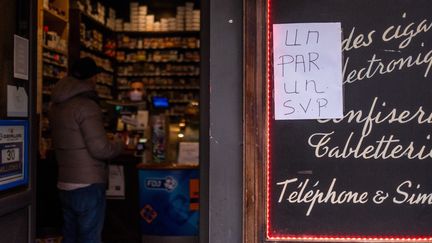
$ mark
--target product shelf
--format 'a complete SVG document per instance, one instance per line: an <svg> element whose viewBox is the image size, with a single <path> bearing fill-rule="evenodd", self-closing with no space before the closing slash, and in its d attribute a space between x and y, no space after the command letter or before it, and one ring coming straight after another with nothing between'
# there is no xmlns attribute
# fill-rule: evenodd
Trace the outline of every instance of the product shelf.
<svg viewBox="0 0 432 243"><path fill-rule="evenodd" d="M92 25L96 25L101 30L105 32L115 33L113 32L116 32L111 28L107 26L103 23L99 21L93 17L86 13L82 11L80 11L81 16L84 17L81 19L86 19L83 21L90 21Z"/></svg>
<svg viewBox="0 0 432 243"><path fill-rule="evenodd" d="M191 51L195 50L196 51L201 49L198 47L169 47L151 48L135 48L121 47L117 47L117 49L115 50L122 51L131 51L129 52L138 51L152 51L169 50L186 51L191 50Z"/></svg>
<svg viewBox="0 0 432 243"><path fill-rule="evenodd" d="M170 36L168 37L177 36L198 36L200 35L200 31L118 31L115 33L120 34L136 36Z"/></svg>
<svg viewBox="0 0 432 243"><path fill-rule="evenodd" d="M125 65L138 64L143 63L160 64L198 64L201 62L199 61L152 61L144 60L140 60L138 61L118 61L117 63L120 65Z"/></svg>
<svg viewBox="0 0 432 243"><path fill-rule="evenodd" d="M130 78L148 77L165 77L176 78L193 77L198 77L201 75L197 74L126 74L118 74L117 77Z"/></svg>
<svg viewBox="0 0 432 243"><path fill-rule="evenodd" d="M54 66L63 68L67 68L67 65L57 63L46 58L43 58L43 62L47 64L49 64Z"/></svg>
<svg viewBox="0 0 432 243"><path fill-rule="evenodd" d="M46 45L43 45L43 47L45 50L54 52L58 54L60 54L66 56L68 55L67 50L61 50L56 48L50 47Z"/></svg>
<svg viewBox="0 0 432 243"><path fill-rule="evenodd" d="M49 9L45 8L43 8L45 15L45 19L49 21L60 21L67 24L68 20L65 16L62 16Z"/></svg>

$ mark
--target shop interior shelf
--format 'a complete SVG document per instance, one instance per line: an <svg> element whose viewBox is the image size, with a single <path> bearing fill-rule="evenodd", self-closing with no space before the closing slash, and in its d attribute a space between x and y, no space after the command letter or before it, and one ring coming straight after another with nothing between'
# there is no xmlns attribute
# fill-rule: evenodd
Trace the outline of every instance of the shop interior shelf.
<svg viewBox="0 0 432 243"><path fill-rule="evenodd" d="M118 47L117 50L122 51L131 51L129 52L136 51L151 51L168 50L186 51L189 50L200 50L200 48L198 47L169 47L151 48L152 47L146 48L134 48L122 47Z"/></svg>
<svg viewBox="0 0 432 243"><path fill-rule="evenodd" d="M139 60L137 61L120 61L116 62L120 65L135 64L145 63L158 64L197 64L201 62L199 61L155 61L143 60Z"/></svg>
<svg viewBox="0 0 432 243"><path fill-rule="evenodd" d="M44 11L46 20L56 21L60 21L67 24L68 20L66 17L67 16L62 16L58 14L52 10L45 8L44 7Z"/></svg>
<svg viewBox="0 0 432 243"><path fill-rule="evenodd" d="M121 34L122 34L134 36L171 36L169 37L176 36L199 36L200 32L201 31L119 31L116 33Z"/></svg>
<svg viewBox="0 0 432 243"><path fill-rule="evenodd" d="M177 78L186 77L199 77L199 74L118 74L118 77L132 77L130 78L137 77L172 77L170 78L179 77Z"/></svg>
<svg viewBox="0 0 432 243"><path fill-rule="evenodd" d="M56 81L62 78L63 77L58 77L50 75L44 74L43 75L43 79L47 79Z"/></svg>
<svg viewBox="0 0 432 243"><path fill-rule="evenodd" d="M161 86L155 85L151 85L153 86L149 86L145 87L145 89L152 90L198 90L201 88L198 86L173 86L159 85Z"/></svg>
<svg viewBox="0 0 432 243"><path fill-rule="evenodd" d="M111 33L115 32L114 31L113 29L107 26L103 23L102 23L90 15L82 11L79 11L82 17L84 18L81 18L85 21L90 21L92 26L96 26L100 27L97 29L101 30L106 33L107 31Z"/></svg>
<svg viewBox="0 0 432 243"><path fill-rule="evenodd" d="M48 59L44 58L43 61L44 63L52 65L63 68L67 68L67 65L63 64L57 63Z"/></svg>
<svg viewBox="0 0 432 243"><path fill-rule="evenodd" d="M112 87L113 85L114 84L99 82L101 81L97 81L98 86L99 85L102 85Z"/></svg>
<svg viewBox="0 0 432 243"><path fill-rule="evenodd" d="M102 58L112 60L110 61L114 60L114 57L109 56L104 53L103 51L94 49L86 46L82 43L81 44L81 48L82 50L90 53Z"/></svg>
<svg viewBox="0 0 432 243"><path fill-rule="evenodd" d="M60 54L67 56L67 50L63 50L56 48L50 47L46 45L43 45L43 48L46 50L54 52Z"/></svg>

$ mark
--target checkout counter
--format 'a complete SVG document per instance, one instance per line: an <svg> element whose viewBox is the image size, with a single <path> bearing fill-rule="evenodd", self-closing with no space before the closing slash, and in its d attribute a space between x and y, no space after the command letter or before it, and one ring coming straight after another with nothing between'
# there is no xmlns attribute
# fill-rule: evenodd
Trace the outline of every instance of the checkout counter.
<svg viewBox="0 0 432 243"><path fill-rule="evenodd" d="M110 168L109 187L107 191L107 211L104 231L106 237L123 243L131 242L190 243L198 242L199 192L198 142L188 142L189 141L198 141L198 128L192 129L186 123L185 119L170 121L170 115L166 113L169 106L168 99L154 96L149 101L142 101L143 87L142 83L136 82L131 84L132 91L128 92L129 101L110 102L116 113L111 120L116 120L116 136L122 136L125 143L126 153L110 162ZM166 161L176 161L176 163L170 163Z"/></svg>
<svg viewBox="0 0 432 243"><path fill-rule="evenodd" d="M104 231L105 238L124 243L131 242L186 243L199 242L198 236L199 222L199 176L198 155L198 143L175 141L176 147L169 143L169 137L177 137L178 133L170 134L172 130L163 115L143 115L148 117L148 123L143 131L124 131L126 152L117 158L111 161L109 166L110 174L107 195L107 210ZM124 117L122 127L139 122L132 121L138 116ZM164 161L173 161L173 156L168 155L170 150L175 150L177 155L175 157L176 163L168 163ZM191 165L190 161L196 162Z"/></svg>
<svg viewBox="0 0 432 243"><path fill-rule="evenodd" d="M104 238L124 243L131 242L186 243L198 242L199 216L199 166L195 164L163 163L142 163L142 157L137 157L135 151L124 154L110 162L110 171L109 188L107 192L107 206L104 233Z"/></svg>
<svg viewBox="0 0 432 243"><path fill-rule="evenodd" d="M175 243L185 242L189 243L198 242L198 232L199 226L198 222L199 216L199 169L197 165L177 164L164 163L156 164L142 163L137 165L139 181L139 199L140 231L142 235L142 242L177 242Z"/></svg>

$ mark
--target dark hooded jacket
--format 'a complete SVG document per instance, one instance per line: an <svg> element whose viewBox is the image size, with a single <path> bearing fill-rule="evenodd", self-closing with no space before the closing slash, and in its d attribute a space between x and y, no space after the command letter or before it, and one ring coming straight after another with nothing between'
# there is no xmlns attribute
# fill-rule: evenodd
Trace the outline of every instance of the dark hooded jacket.
<svg viewBox="0 0 432 243"><path fill-rule="evenodd" d="M89 184L106 182L106 164L104 160L113 158L121 152L122 144L118 141L116 142L108 140L104 128L102 114L101 110L97 102L94 98L95 95L94 86L89 80L81 80L71 77L66 77L59 81L53 89L52 98L52 103L49 115L52 137L59 169L58 181L72 183L82 183Z"/></svg>

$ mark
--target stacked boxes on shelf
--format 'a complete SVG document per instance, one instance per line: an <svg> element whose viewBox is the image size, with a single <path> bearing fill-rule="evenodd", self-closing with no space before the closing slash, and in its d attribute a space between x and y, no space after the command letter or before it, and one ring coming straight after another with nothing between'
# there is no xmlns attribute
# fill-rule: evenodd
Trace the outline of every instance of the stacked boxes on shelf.
<svg viewBox="0 0 432 243"><path fill-rule="evenodd" d="M42 44L46 47L53 49L58 50L65 53L67 52L67 42L66 40L61 38L61 37L56 31L50 30L49 26L44 26L43 31L43 37L42 39L43 43Z"/></svg>
<svg viewBox="0 0 432 243"><path fill-rule="evenodd" d="M138 76L169 76L173 77L178 76L199 76L199 68L197 65L189 64L181 64L183 65L175 64L170 64L158 65L154 63L141 63L139 64L132 64L125 66L119 66L117 72L119 76L133 77Z"/></svg>
<svg viewBox="0 0 432 243"><path fill-rule="evenodd" d="M43 7L44 9L49 11L61 17L66 19L66 9L62 8L62 6L56 3L54 2L56 1L44 0L43 1Z"/></svg>
<svg viewBox="0 0 432 243"><path fill-rule="evenodd" d="M95 5L92 5L91 0L86 0L84 1L77 1L78 9L85 14L101 24L107 27L108 29L115 30L116 26L116 12L113 8L108 8L108 16L106 16L106 11L107 7L106 7L98 1Z"/></svg>
<svg viewBox="0 0 432 243"><path fill-rule="evenodd" d="M86 24L82 23L80 25L80 40L83 45L87 48L91 49L92 50L102 51L103 49L103 34L97 30L89 28L88 28Z"/></svg>
<svg viewBox="0 0 432 243"><path fill-rule="evenodd" d="M185 6L178 6L176 12L176 16L175 23L176 25L175 30L177 31L181 31L185 30Z"/></svg>
<svg viewBox="0 0 432 243"><path fill-rule="evenodd" d="M114 29L115 31L119 31L120 32L124 30L123 28L124 24L123 21L124 23L123 19L119 18L118 17L115 21L115 25Z"/></svg>
<svg viewBox="0 0 432 243"><path fill-rule="evenodd" d="M199 51L183 51L181 52L177 50L156 50L152 52L147 52L144 50L140 50L135 52L127 53L123 51L119 51L117 54L117 61L121 63L126 63L149 62L189 62L199 62L200 60Z"/></svg>
<svg viewBox="0 0 432 243"><path fill-rule="evenodd" d="M85 51L81 51L80 53L80 57L89 57L93 59L97 65L99 67L108 72L113 72L113 68L110 60L103 58L97 56L92 54Z"/></svg>
<svg viewBox="0 0 432 243"><path fill-rule="evenodd" d="M133 38L127 35L121 34L123 35L118 35L118 48L133 49L167 49L171 48L180 49L195 49L200 48L200 42L199 38L195 37L139 37Z"/></svg>
<svg viewBox="0 0 432 243"><path fill-rule="evenodd" d="M177 7L176 17L166 18L161 18L159 21L155 19L155 15L148 14L148 7L144 5L140 5L136 2L131 2L130 5L130 22L124 22L120 19L117 18L115 28L117 30L129 31L154 32L182 31L199 31L200 27L200 10L194 10L194 4L191 2L187 2L185 6L181 6Z"/></svg>
<svg viewBox="0 0 432 243"><path fill-rule="evenodd" d="M87 14L92 17L100 23L104 24L105 22L105 6L103 6L100 2L96 2L96 4L94 5L92 5L90 0L86 0L85 2L86 10L86 14ZM92 9L95 7L97 9Z"/></svg>
<svg viewBox="0 0 432 243"><path fill-rule="evenodd" d="M193 7L194 6L193 3L189 2L187 2L185 8L185 30L188 31L199 31L200 29L200 10L194 10Z"/></svg>
<svg viewBox="0 0 432 243"><path fill-rule="evenodd" d="M51 143L49 123L47 118L47 114L53 87L60 79L67 75L68 67L68 47L69 25L69 1L59 0L43 0L42 2L38 21L39 25L38 34L42 38L38 41L41 48L38 52L38 91L41 95L37 101L37 110L41 113L40 122L40 126L39 153L41 158L45 158L48 150L51 148Z"/></svg>
<svg viewBox="0 0 432 243"><path fill-rule="evenodd" d="M108 18L106 20L106 26L111 29L114 30L115 30L116 26L116 11L114 9L110 8L108 10Z"/></svg>
<svg viewBox="0 0 432 243"><path fill-rule="evenodd" d="M85 0L84 3L78 2L79 9L83 12L108 28L112 30L119 31L148 32L188 31L200 31L200 10L195 10L193 2L186 2L184 6L178 6L177 9L176 16L169 18L161 18L158 21L153 14L148 14L148 7L145 5L141 5L137 2L130 2L130 21L126 22L120 18L116 18L116 11L110 8L108 10L108 16L106 17L105 13L106 7L99 2L94 5L92 5L90 0Z"/></svg>

